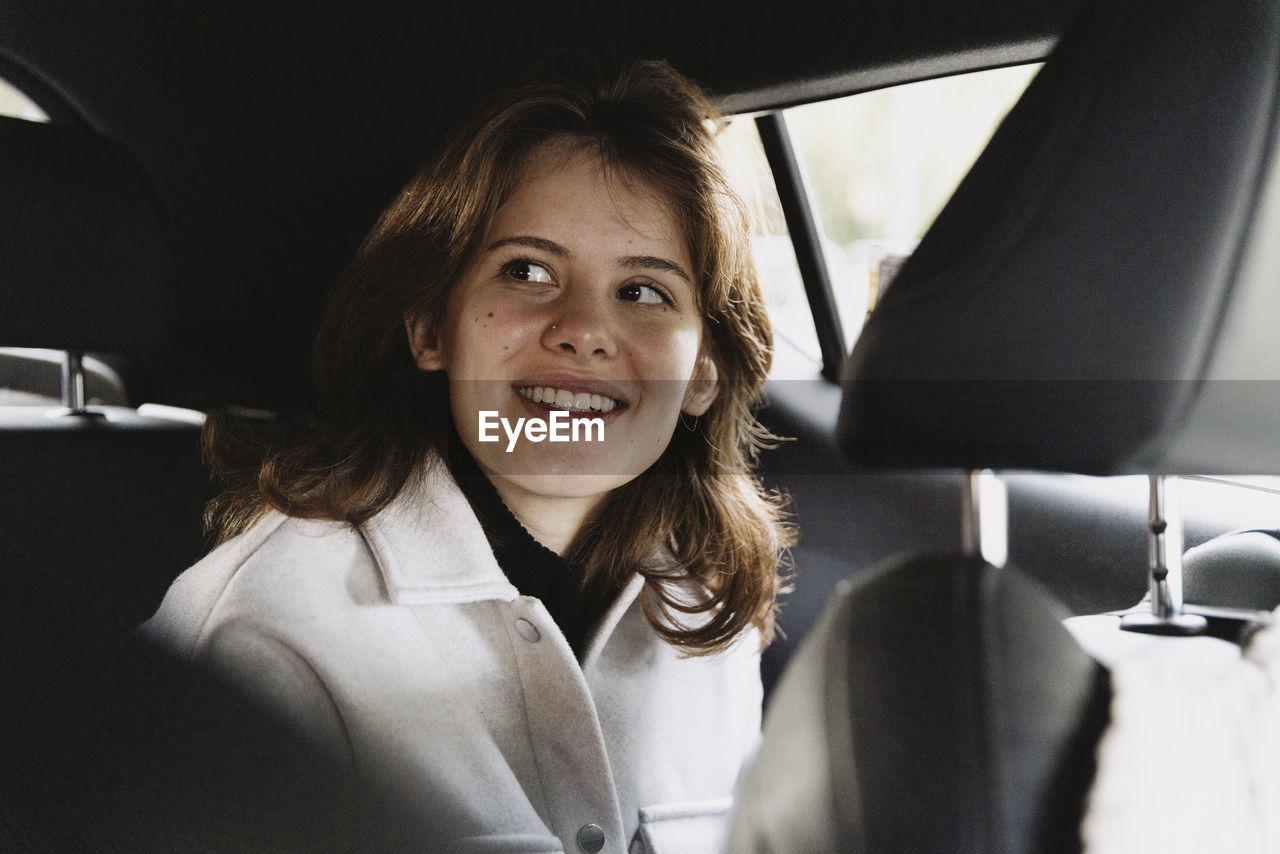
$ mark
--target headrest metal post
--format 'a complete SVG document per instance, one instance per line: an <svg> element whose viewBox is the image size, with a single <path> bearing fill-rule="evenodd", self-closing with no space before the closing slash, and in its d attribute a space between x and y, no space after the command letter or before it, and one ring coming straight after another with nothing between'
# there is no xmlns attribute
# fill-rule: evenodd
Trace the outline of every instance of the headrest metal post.
<svg viewBox="0 0 1280 854"><path fill-rule="evenodd" d="M86 405L85 382L85 373L83 363L83 352L74 350L65 351L62 367L62 394L63 408L50 411L46 414L51 417L59 417L74 416L82 418L104 418L103 413L89 410Z"/></svg>
<svg viewBox="0 0 1280 854"><path fill-rule="evenodd" d="M974 470L967 473L962 501L962 550L968 556L982 558L995 567L1003 567L1007 561L1008 551L1008 508L1006 484L992 470Z"/></svg>
<svg viewBox="0 0 1280 854"><path fill-rule="evenodd" d="M1192 635L1204 633L1208 623L1203 616L1183 613L1182 566L1183 529L1176 479L1162 474L1149 475L1148 551L1150 612L1137 612L1124 615L1121 626L1128 630L1153 634L1176 635Z"/></svg>
<svg viewBox="0 0 1280 854"><path fill-rule="evenodd" d="M63 404L70 414L77 415L86 412L83 355L80 351L68 350L65 354L62 366L62 392Z"/></svg>

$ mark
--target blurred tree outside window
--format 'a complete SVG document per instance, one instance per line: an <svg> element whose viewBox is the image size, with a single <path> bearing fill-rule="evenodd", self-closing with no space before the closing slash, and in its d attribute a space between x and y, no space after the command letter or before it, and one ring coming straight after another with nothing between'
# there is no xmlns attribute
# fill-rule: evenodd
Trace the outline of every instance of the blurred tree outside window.
<svg viewBox="0 0 1280 854"><path fill-rule="evenodd" d="M921 238L1040 66L1032 65L982 71L897 86L786 110L785 116L817 217L825 236L827 260L847 343L852 346L881 289L882 277L888 278ZM724 134L729 164L738 164L739 186L754 185L761 219L755 254L770 295L777 332L817 361L819 349L775 190L752 122L738 118Z"/></svg>

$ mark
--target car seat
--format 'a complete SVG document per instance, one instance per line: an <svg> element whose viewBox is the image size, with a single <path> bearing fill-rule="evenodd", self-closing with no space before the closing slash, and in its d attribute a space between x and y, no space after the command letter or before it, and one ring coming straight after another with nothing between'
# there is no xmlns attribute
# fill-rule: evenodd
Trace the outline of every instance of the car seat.
<svg viewBox="0 0 1280 854"><path fill-rule="evenodd" d="M1105 475L1142 472L1280 473L1280 362L1277 216L1280 212L1275 136L1280 46L1280 7L1268 0L1235 0L1209 5L1186 0L1089 0L903 269L862 333L849 362L838 438L853 464L866 467L1010 468ZM768 716L761 754L744 779L727 850L734 852L1025 852L1081 850L1077 825L1089 793L1093 747L1109 721L1106 673L1059 624L1066 611L1021 569L983 560L982 538L971 538L961 553L897 558L842 592L784 676ZM1067 568L1035 566L1041 578Z"/></svg>
<svg viewBox="0 0 1280 854"><path fill-rule="evenodd" d="M200 459L198 424L143 414L122 405L90 406L73 387L62 412L45 405L0 408L0 755L0 850L228 850L325 851L380 844L358 817L363 791L349 773L264 709L209 673L194 670L133 637L132 628L154 610L170 581L205 549L199 514L212 489ZM119 145L86 129L0 118L0 345L143 355L163 346L173 327L162 212L145 175ZM375 827L394 827L394 808L387 807ZM73 356L66 379L77 380Z"/></svg>
<svg viewBox="0 0 1280 854"><path fill-rule="evenodd" d="M83 128L0 118L0 289L0 348L51 348L69 353L69 367L85 364L80 355L88 351L126 357L155 353L171 337L176 315L169 291L168 247L162 208L143 172L126 150L111 140ZM137 623L151 614L171 579L205 550L199 513L214 490L200 460L198 423L146 415L121 405L86 407L84 398L74 399L79 371L67 371L67 407L76 413L51 418L48 405L0 406L0 532L41 566L113 603L124 621ZM9 349L6 362L11 369L19 356ZM40 353L28 362L43 369ZM116 389L106 397L120 403Z"/></svg>

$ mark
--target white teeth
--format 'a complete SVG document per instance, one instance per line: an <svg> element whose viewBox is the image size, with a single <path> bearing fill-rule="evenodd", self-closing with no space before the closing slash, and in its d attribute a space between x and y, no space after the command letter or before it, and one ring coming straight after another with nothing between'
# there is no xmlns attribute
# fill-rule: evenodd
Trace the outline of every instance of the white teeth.
<svg viewBox="0 0 1280 854"><path fill-rule="evenodd" d="M562 409L576 411L591 411L610 412L619 406L618 401L606 396L582 392L577 392L549 387L523 387L518 389L519 393L534 402L543 403Z"/></svg>

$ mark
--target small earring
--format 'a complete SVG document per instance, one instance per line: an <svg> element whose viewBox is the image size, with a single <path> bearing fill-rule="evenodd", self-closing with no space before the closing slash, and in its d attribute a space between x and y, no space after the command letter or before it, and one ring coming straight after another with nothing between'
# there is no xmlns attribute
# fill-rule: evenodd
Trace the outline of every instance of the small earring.
<svg viewBox="0 0 1280 854"><path fill-rule="evenodd" d="M691 432L696 432L698 424L696 416L688 416L692 419L692 423L686 421L686 417L687 413L681 411L679 415L679 420L682 426L687 430Z"/></svg>

